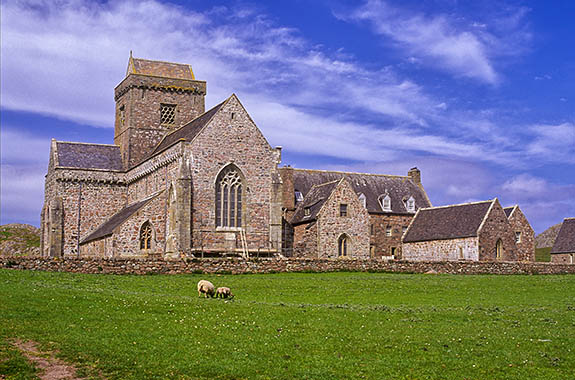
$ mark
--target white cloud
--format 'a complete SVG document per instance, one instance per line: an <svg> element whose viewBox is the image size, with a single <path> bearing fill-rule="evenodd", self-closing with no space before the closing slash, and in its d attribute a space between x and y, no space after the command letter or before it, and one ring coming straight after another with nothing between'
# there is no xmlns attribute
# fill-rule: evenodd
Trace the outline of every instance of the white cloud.
<svg viewBox="0 0 575 380"><path fill-rule="evenodd" d="M527 144L526 153L535 159L535 157L547 161L554 161L575 164L575 124L571 123L563 123L561 124L545 124L530 126L527 130L531 138L531 142Z"/></svg>
<svg viewBox="0 0 575 380"><path fill-rule="evenodd" d="M502 186L502 190L506 191L515 197L528 195L531 196L543 195L547 191L549 187L545 179L534 177L528 174L521 174L505 182Z"/></svg>
<svg viewBox="0 0 575 380"><path fill-rule="evenodd" d="M525 32L519 33L512 29L518 29L525 11L521 9L517 10L505 19L500 19L496 29L504 29L505 33L502 37L487 31L488 25L476 22L465 24L455 22L453 17L441 14L432 16L411 13L405 9L393 7L381 0L369 0L349 14L338 15L339 19L360 22L368 22L375 33L390 39L404 50L410 62L421 62L441 70L448 71L458 76L468 77L492 84L498 83L499 75L495 70L493 58L502 55L507 55L524 50L519 45L529 38L529 34Z"/></svg>

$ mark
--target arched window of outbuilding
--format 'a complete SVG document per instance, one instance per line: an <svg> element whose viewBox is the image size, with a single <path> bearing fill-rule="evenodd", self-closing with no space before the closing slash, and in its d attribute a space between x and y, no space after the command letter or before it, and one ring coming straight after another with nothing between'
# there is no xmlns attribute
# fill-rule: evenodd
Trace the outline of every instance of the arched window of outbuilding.
<svg viewBox="0 0 575 380"><path fill-rule="evenodd" d="M503 248L503 244L501 239L498 239L496 243L496 257L497 259L501 259L502 258Z"/></svg>
<svg viewBox="0 0 575 380"><path fill-rule="evenodd" d="M338 257L347 257L348 255L348 251L349 239L346 234L343 234L339 237L338 242Z"/></svg>
<svg viewBox="0 0 575 380"><path fill-rule="evenodd" d="M216 227L241 227L243 214L243 182L240 170L234 165L229 165L219 173L216 182Z"/></svg>
<svg viewBox="0 0 575 380"><path fill-rule="evenodd" d="M151 245L153 236L153 231L152 226L149 222L145 222L142 226L140 230L140 238L139 236L140 244L140 249L142 249L146 250L151 249Z"/></svg>

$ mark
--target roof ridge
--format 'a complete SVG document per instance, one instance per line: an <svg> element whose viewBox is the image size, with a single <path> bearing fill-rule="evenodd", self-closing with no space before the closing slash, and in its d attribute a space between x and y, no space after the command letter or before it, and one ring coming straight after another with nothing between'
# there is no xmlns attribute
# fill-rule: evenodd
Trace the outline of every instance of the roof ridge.
<svg viewBox="0 0 575 380"><path fill-rule="evenodd" d="M335 170L315 169L293 168L292 167L293 170L306 171L324 172L331 173L352 174L356 174L373 176L392 177L404 178L408 179L409 177L410 176L406 176L387 174L372 173L354 172L348 172Z"/></svg>
<svg viewBox="0 0 575 380"><path fill-rule="evenodd" d="M106 146L113 147L117 147L119 148L120 146L115 144L111 144L93 143L81 142L63 141L55 140L56 143L76 144L89 145Z"/></svg>
<svg viewBox="0 0 575 380"><path fill-rule="evenodd" d="M153 153L157 149L166 138L179 131L193 122L203 116L215 109L217 107L221 106L226 102L228 101L231 96L225 100L214 106L208 110L199 115L172 131L167 134L166 133L154 148ZM211 118L205 122L208 123L211 119ZM213 119L213 114L212 117ZM178 139L181 140L183 139Z"/></svg>
<svg viewBox="0 0 575 380"><path fill-rule="evenodd" d="M340 181L342 180L340 179L336 179L338 180L334 180L326 182L319 184L315 184L312 186L312 190L314 187L318 187L327 185L339 182ZM311 192L311 189L310 190Z"/></svg>
<svg viewBox="0 0 575 380"><path fill-rule="evenodd" d="M437 206L425 208L420 208L420 210L429 210L433 209L446 208L464 206L477 204L486 203L490 203L494 201L496 199L493 199L489 200L472 202L468 202L459 204L447 205L441 206Z"/></svg>
<svg viewBox="0 0 575 380"><path fill-rule="evenodd" d="M133 60L145 61L152 62L164 63L171 64L186 66L191 66L191 64L174 62L161 60L156 60L144 58L140 58L132 57Z"/></svg>

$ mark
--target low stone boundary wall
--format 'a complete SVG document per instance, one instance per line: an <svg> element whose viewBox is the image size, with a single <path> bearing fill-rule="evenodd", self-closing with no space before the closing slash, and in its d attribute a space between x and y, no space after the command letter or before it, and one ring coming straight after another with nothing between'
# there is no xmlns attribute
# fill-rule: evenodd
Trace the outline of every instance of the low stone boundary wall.
<svg viewBox="0 0 575 380"><path fill-rule="evenodd" d="M344 271L418 273L433 271L438 273L461 274L575 274L575 264L506 262L417 262L347 259L343 260L333 259L280 259L274 258L245 260L236 258L214 258L198 259L190 258L175 260L152 259L102 258L52 258L30 257L0 257L0 268L62 272L126 274L166 274L189 273L230 273L234 274L288 272L321 272Z"/></svg>

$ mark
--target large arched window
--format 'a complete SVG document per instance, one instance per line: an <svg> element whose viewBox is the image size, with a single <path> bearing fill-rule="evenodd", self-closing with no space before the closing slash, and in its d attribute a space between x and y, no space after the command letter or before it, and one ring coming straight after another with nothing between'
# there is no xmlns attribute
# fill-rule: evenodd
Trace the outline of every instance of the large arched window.
<svg viewBox="0 0 575 380"><path fill-rule="evenodd" d="M222 170L218 176L216 183L216 226L221 227L242 227L242 202L243 190L241 173L238 168L233 165L230 165Z"/></svg>
<svg viewBox="0 0 575 380"><path fill-rule="evenodd" d="M349 238L344 234L343 234L339 237L338 242L338 257L347 257L348 255Z"/></svg>
<svg viewBox="0 0 575 380"><path fill-rule="evenodd" d="M142 226L140 230L140 238L139 236L140 244L140 249L144 249L146 250L151 249L151 245L153 236L153 230L151 225L149 222L145 222Z"/></svg>

